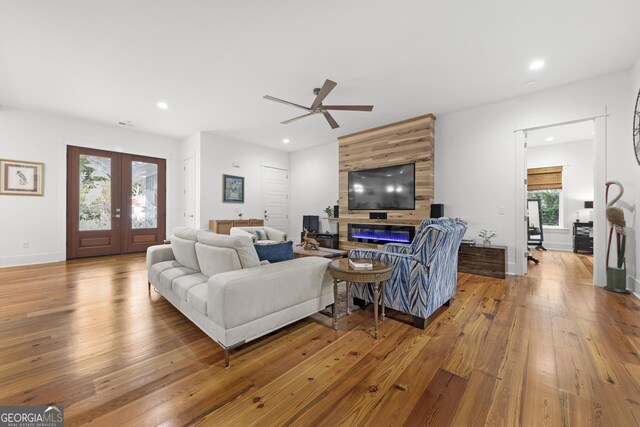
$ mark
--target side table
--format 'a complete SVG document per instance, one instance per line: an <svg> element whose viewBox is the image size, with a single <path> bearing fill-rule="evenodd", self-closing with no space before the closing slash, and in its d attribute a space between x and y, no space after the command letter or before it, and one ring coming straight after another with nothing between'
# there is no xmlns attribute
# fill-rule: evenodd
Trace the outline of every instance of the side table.
<svg viewBox="0 0 640 427"><path fill-rule="evenodd" d="M382 319L384 319L384 297L386 281L392 276L392 266L381 261L375 260L366 260L372 263L372 269L356 269L351 266L348 259L336 259L330 263L329 268L333 278L334 286L333 327L337 329L338 282L342 280L346 282L346 297L349 298L351 283L373 283L374 313L374 333L375 339L378 339L378 304L381 303L382 307ZM350 314L348 300L347 302L347 314Z"/></svg>

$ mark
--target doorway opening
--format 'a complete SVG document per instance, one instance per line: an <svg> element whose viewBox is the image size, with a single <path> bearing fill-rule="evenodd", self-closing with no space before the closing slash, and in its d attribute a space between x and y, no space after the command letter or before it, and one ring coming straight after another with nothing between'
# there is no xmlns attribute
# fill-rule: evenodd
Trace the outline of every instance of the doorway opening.
<svg viewBox="0 0 640 427"><path fill-rule="evenodd" d="M594 182L596 174L594 120L587 120L579 122L539 128L525 132L525 150L526 186L525 190L527 223L525 228L527 248L529 256L526 269L531 276L552 279L561 273L572 271L581 278L581 282L593 284L594 225L596 218L593 211L595 194Z"/></svg>
<svg viewBox="0 0 640 427"><path fill-rule="evenodd" d="M81 147L67 146L67 259L139 252L143 252L150 246L164 243L166 222L166 161L162 159Z"/></svg>

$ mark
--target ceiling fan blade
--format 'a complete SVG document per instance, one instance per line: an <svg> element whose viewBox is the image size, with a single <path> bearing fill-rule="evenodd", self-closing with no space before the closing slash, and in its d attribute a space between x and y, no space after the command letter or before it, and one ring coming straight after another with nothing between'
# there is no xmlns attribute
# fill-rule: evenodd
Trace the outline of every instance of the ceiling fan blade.
<svg viewBox="0 0 640 427"><path fill-rule="evenodd" d="M338 110L359 111L372 111L374 106L370 105L323 105L321 106L323 110Z"/></svg>
<svg viewBox="0 0 640 427"><path fill-rule="evenodd" d="M281 124L287 124L298 120L312 115L316 114L315 112L311 112L311 113L306 114L281 122Z"/></svg>
<svg viewBox="0 0 640 427"><path fill-rule="evenodd" d="M322 111L322 113L330 125L332 129L335 129L339 127L338 123L335 120L330 114L330 113L326 111Z"/></svg>
<svg viewBox="0 0 640 427"><path fill-rule="evenodd" d="M310 110L314 110L319 107L324 99L333 89L337 84L337 83L327 79L323 85L310 108Z"/></svg>
<svg viewBox="0 0 640 427"><path fill-rule="evenodd" d="M262 98L269 100L277 102L296 107L300 108L307 111L311 111L312 110L308 108L301 105L270 96L266 95Z"/></svg>

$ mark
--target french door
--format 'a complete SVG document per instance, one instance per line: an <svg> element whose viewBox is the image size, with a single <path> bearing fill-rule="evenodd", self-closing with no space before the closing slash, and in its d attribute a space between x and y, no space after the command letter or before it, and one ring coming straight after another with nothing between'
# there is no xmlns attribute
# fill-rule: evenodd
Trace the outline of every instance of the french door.
<svg viewBox="0 0 640 427"><path fill-rule="evenodd" d="M144 251L151 245L161 244L165 237L166 193L166 161L162 159L72 146L67 146L67 259L138 252Z"/></svg>

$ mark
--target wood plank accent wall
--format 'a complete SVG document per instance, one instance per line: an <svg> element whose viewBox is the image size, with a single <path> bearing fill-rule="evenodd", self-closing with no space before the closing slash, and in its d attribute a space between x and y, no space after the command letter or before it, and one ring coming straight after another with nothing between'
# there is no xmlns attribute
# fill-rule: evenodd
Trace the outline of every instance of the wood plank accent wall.
<svg viewBox="0 0 640 427"><path fill-rule="evenodd" d="M377 248L377 245L349 242L347 238L348 223L368 224L419 225L422 220L429 217L434 191L434 156L435 134L435 116L428 114L422 116L357 133L339 137L339 163L340 249L352 249L358 247L368 247ZM358 170L405 164L416 163L416 201L415 210L389 210L387 220L369 220L369 210L348 210L348 172Z"/></svg>

